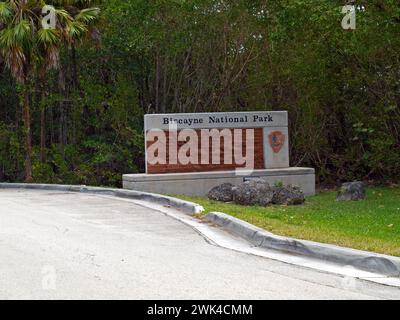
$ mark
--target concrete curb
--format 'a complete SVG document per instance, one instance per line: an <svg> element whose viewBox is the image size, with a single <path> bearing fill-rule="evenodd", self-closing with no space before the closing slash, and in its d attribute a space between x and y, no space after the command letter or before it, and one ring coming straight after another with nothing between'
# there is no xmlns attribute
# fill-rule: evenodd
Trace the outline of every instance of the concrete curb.
<svg viewBox="0 0 400 320"><path fill-rule="evenodd" d="M150 193L141 192L137 191L111 188L91 187L83 185L70 185L36 184L12 183L0 183L0 189L23 189L44 190L55 191L74 192L92 194L98 194L109 195L117 197L153 202L161 205L174 208L190 215L198 214L204 211L203 207L197 204L171 197Z"/></svg>
<svg viewBox="0 0 400 320"><path fill-rule="evenodd" d="M342 247L303 240L299 240L275 235L248 223L224 213L212 212L206 215L204 219L226 229L236 235L248 241L256 247L271 249L285 252L331 262L346 266L351 266L357 269L392 277L400 277L400 258Z"/></svg>

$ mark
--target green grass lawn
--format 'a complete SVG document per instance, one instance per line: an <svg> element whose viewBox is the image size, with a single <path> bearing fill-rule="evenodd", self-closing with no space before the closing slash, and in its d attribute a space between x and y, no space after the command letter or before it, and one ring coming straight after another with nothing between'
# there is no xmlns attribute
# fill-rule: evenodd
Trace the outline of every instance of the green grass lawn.
<svg viewBox="0 0 400 320"><path fill-rule="evenodd" d="M211 201L204 198L180 196L180 198L198 203L204 206L206 213L213 211L223 212L258 226L276 234L338 245L393 255L400 256L400 187L375 187L368 189L367 200L358 202L336 202L336 192L323 192L315 196L308 197L305 205L295 206L250 207Z"/></svg>

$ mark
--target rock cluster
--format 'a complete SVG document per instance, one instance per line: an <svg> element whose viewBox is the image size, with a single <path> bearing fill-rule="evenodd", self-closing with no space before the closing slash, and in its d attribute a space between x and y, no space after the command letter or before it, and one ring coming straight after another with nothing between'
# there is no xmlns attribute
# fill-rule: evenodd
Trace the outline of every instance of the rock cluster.
<svg viewBox="0 0 400 320"><path fill-rule="evenodd" d="M305 200L304 194L301 188L293 186L277 186L271 187L264 179L258 178L250 179L236 186L226 183L211 189L208 194L208 198L214 200L225 202L233 202L242 205L252 205L267 206L271 204L286 205L294 205L303 204Z"/></svg>

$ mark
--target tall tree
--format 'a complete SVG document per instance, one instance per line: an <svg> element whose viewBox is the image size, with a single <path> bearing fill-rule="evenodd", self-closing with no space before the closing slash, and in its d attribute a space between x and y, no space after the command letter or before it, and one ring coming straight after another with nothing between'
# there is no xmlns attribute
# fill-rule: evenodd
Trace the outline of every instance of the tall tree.
<svg viewBox="0 0 400 320"><path fill-rule="evenodd" d="M0 52L4 59L6 66L19 84L20 101L23 108L23 117L25 129L25 146L26 150L25 167L25 181L32 182L32 144L31 121L31 109L30 102L32 91L32 85L34 80L43 78L46 71L59 66L59 51L65 43L72 43L75 39L79 39L88 31L88 27L97 17L100 9L92 7L81 9L82 5L91 4L91 0L81 1L63 0L46 1L40 0L8 0L0 3ZM48 28L43 25L42 8L46 5L55 5L56 23Z"/></svg>

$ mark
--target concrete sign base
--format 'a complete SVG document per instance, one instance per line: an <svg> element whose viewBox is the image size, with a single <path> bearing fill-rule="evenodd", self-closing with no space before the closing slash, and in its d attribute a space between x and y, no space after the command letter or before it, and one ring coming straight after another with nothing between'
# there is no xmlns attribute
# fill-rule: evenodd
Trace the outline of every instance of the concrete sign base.
<svg viewBox="0 0 400 320"><path fill-rule="evenodd" d="M276 183L281 183L284 185L293 185L301 187L306 195L315 195L315 170L311 168L292 167L283 169L272 169L256 170L247 172L235 171L226 171L208 172L186 173L156 174L129 174L123 175L123 186L125 189L172 195L204 196L214 187L226 183L231 183L236 185L244 181L244 179L251 177L259 177L264 179L269 182L272 186Z"/></svg>

